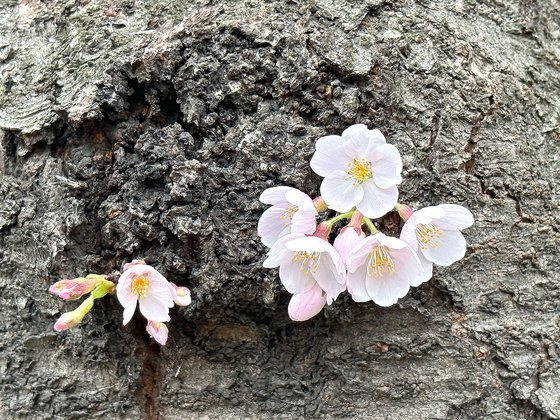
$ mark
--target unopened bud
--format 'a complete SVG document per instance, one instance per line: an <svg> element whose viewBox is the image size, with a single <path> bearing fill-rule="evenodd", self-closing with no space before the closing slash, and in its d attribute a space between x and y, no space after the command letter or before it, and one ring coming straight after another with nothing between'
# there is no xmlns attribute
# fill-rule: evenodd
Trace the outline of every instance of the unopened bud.
<svg viewBox="0 0 560 420"><path fill-rule="evenodd" d="M403 204L398 204L395 206L395 210L396 210L403 221L407 221L412 215L414 212L411 207L408 206Z"/></svg>
<svg viewBox="0 0 560 420"><path fill-rule="evenodd" d="M169 283L173 286L174 290L175 288L176 296L174 300L175 304L179 306L187 306L191 304L191 294L190 290L186 287L180 286L175 285L174 283Z"/></svg>
<svg viewBox="0 0 560 420"><path fill-rule="evenodd" d="M327 223L326 222L322 222L317 226L316 230L313 235L321 238L325 240L327 240L331 230L331 226Z"/></svg>
<svg viewBox="0 0 560 420"><path fill-rule="evenodd" d="M80 306L73 311L65 313L58 319L54 325L55 331L61 331L69 329L74 327L79 324L87 313L92 309L94 300L93 297L89 297L88 299L84 300Z"/></svg>
<svg viewBox="0 0 560 420"><path fill-rule="evenodd" d="M94 289L100 280L97 278L77 278L75 279L64 279L57 282L50 286L49 292L65 300L74 300L80 298Z"/></svg>
<svg viewBox="0 0 560 420"><path fill-rule="evenodd" d="M149 320L146 329L149 335L157 342L161 345L165 345L167 341L168 337L168 330L167 326L163 323Z"/></svg>

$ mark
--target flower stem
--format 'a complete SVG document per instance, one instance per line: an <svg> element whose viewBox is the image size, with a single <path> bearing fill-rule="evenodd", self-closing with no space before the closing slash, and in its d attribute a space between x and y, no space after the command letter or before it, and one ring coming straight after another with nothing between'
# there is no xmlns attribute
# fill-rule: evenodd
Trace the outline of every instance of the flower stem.
<svg viewBox="0 0 560 420"><path fill-rule="evenodd" d="M350 212L340 214L324 222L330 226L332 226L336 223L342 220L349 219L351 218L355 210L348 211Z"/></svg>
<svg viewBox="0 0 560 420"><path fill-rule="evenodd" d="M366 224L367 227L371 234L375 234L379 232L378 231L376 227L374 225L372 221L368 218L364 216L363 219L363 223Z"/></svg>

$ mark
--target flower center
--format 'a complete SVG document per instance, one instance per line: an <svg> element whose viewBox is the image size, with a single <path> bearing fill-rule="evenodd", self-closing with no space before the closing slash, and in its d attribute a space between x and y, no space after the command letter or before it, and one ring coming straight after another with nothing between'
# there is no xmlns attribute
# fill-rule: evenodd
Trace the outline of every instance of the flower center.
<svg viewBox="0 0 560 420"><path fill-rule="evenodd" d="M295 213L299 210L297 206L293 205L290 205L280 217L280 219L285 221L285 226L289 225Z"/></svg>
<svg viewBox="0 0 560 420"><path fill-rule="evenodd" d="M421 249L426 249L429 247L435 248L438 247L438 243L435 241L444 233L441 229L432 223L427 225L419 224L415 230L417 238L421 245Z"/></svg>
<svg viewBox="0 0 560 420"><path fill-rule="evenodd" d="M345 172L349 175L346 179L354 179L354 185L357 186L363 183L372 177L372 167L371 162L364 159L354 159L347 164L349 169Z"/></svg>
<svg viewBox="0 0 560 420"><path fill-rule="evenodd" d="M306 275L310 273L315 273L317 270L319 264L319 260L320 254L316 252L309 253L304 251L293 252L292 261L294 263L300 263L300 271Z"/></svg>
<svg viewBox="0 0 560 420"><path fill-rule="evenodd" d="M385 274L394 274L395 269L395 265L389 251L386 246L379 245L375 245L371 251L367 269L368 276L378 278Z"/></svg>
<svg viewBox="0 0 560 420"><path fill-rule="evenodd" d="M137 276L133 281L131 286L131 290L132 294L134 294L138 295L138 298L141 299L145 298L147 291L149 283L149 280L145 277L141 276Z"/></svg>

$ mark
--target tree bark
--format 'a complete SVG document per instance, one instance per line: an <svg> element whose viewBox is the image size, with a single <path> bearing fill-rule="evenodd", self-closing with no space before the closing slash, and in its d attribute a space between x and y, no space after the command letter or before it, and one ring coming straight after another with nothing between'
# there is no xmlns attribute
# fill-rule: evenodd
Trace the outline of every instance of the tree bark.
<svg viewBox="0 0 560 420"><path fill-rule="evenodd" d="M486 0L406 1L365 0L232 1L4 0L0 8L0 322L0 418L61 418L245 418L560 419L560 215L560 5L557 0L490 1ZM255 225L264 208L257 200L264 188L286 184L316 195L321 181L308 167L317 137L337 133L356 122L379 128L400 151L405 162L399 200L415 207L455 202L470 208L476 224L465 232L470 247L463 261L435 271L434 277L391 308L354 302L346 294L309 322L295 323L287 317L288 294L281 285L276 271L261 268L266 251L259 241ZM141 316L123 328L122 309L115 298L103 298L78 327L59 334L51 330L56 317L77 305L49 296L47 286L60 278L114 272L133 258L144 258L172 281L193 289L193 305L172 310L168 345L161 348L148 338ZM380 221L381 230L395 235L398 221L391 213Z"/></svg>

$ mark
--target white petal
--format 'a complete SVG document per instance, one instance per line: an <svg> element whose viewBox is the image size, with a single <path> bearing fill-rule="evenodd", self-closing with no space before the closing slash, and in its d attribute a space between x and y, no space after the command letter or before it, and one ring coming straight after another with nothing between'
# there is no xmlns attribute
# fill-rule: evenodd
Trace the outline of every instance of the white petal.
<svg viewBox="0 0 560 420"><path fill-rule="evenodd" d="M418 252L417 255L423 270L423 272L413 281L411 281L411 286L416 287L425 282L431 279L433 272L433 263L429 261L425 258L421 252Z"/></svg>
<svg viewBox="0 0 560 420"><path fill-rule="evenodd" d="M290 228L291 232L299 232L307 234L313 234L316 229L316 220L317 212L314 207L313 210L307 210L309 211L302 210L298 210L293 216L291 222Z"/></svg>
<svg viewBox="0 0 560 420"><path fill-rule="evenodd" d="M292 187L282 186L275 187L269 188L263 191L259 199L262 203L266 204L275 205L283 203L287 203L286 194L289 191L294 189Z"/></svg>
<svg viewBox="0 0 560 420"><path fill-rule="evenodd" d="M295 321L304 321L309 319L318 314L322 309L326 303L326 296L317 283L315 286L305 293L294 294L291 299L288 308L288 312L291 319Z"/></svg>
<svg viewBox="0 0 560 420"><path fill-rule="evenodd" d="M311 198L308 195L298 189L292 188L290 190L286 192L285 197L287 201L291 204L296 206L299 207L305 202L312 202Z"/></svg>
<svg viewBox="0 0 560 420"><path fill-rule="evenodd" d="M316 143L316 150L322 152L329 154L335 152L333 153L343 152L343 141L341 136L333 135L329 135L319 138Z"/></svg>
<svg viewBox="0 0 560 420"><path fill-rule="evenodd" d="M424 272L417 254L408 246L399 250L392 249L391 254L395 267L395 275L406 279L410 285L416 286L420 284L424 281Z"/></svg>
<svg viewBox="0 0 560 420"><path fill-rule="evenodd" d="M398 250L405 249L403 248L408 248L408 245L403 241L398 238L386 235L380 232L379 232L374 235L374 236L378 241L381 245L385 246L391 249Z"/></svg>
<svg viewBox="0 0 560 420"><path fill-rule="evenodd" d="M400 239L406 243L414 250L418 250L418 242L415 231L416 227L413 217L406 221L401 230Z"/></svg>
<svg viewBox="0 0 560 420"><path fill-rule="evenodd" d="M316 282L311 273L306 273L301 270L301 263L296 262L292 262L291 258L285 260L280 266L279 275L282 283L288 292L293 293L304 293L314 286Z"/></svg>
<svg viewBox="0 0 560 420"><path fill-rule="evenodd" d="M325 178L321 184L320 190L323 198L330 208L338 212L347 212L360 203L364 195L363 187L354 185L353 180L342 178Z"/></svg>
<svg viewBox="0 0 560 420"><path fill-rule="evenodd" d="M380 146L374 149L371 154L372 168L372 177L377 186L384 189L389 188L402 182L401 172L402 170L402 160L399 152L395 146L386 144L387 145Z"/></svg>
<svg viewBox="0 0 560 420"><path fill-rule="evenodd" d="M393 274L385 274L379 277L367 276L365 283L367 291L373 302L374 302L381 306L387 307L397 303L398 299L405 296L409 289L409 282L405 276L399 275L399 273L396 269Z"/></svg>
<svg viewBox="0 0 560 420"><path fill-rule="evenodd" d="M299 238L295 238L286 243L286 248L292 251L301 251L310 253L315 252L327 252L331 246L327 241L318 237L314 236L300 236Z"/></svg>
<svg viewBox="0 0 560 420"><path fill-rule="evenodd" d="M344 142L344 149L347 155L352 158L362 159L369 155L374 148L385 144L385 139L379 130L368 130L364 124L356 124L347 128L342 134L342 138Z"/></svg>
<svg viewBox="0 0 560 420"><path fill-rule="evenodd" d="M145 318L149 320L160 322L167 322L170 320L169 313L169 306L165 303L159 300L153 296L147 295L144 298L139 300L139 307L140 311ZM171 302L171 306L173 306L173 302Z"/></svg>
<svg viewBox="0 0 560 420"><path fill-rule="evenodd" d="M263 263L263 267L268 268L274 268L279 267L283 260L287 257L291 257L292 252L286 248L286 243L290 241L305 236L301 233L293 233L284 236L279 239L271 248L268 253L268 257Z"/></svg>
<svg viewBox="0 0 560 420"><path fill-rule="evenodd" d="M441 228L447 230L461 230L470 227L474 223L474 219L472 214L469 210L462 206L453 204L444 204L437 206L441 208L445 211L444 216L440 219L435 222Z"/></svg>
<svg viewBox="0 0 560 420"><path fill-rule="evenodd" d="M282 236L290 232L289 219L283 218L285 210L281 208L273 206L263 212L259 220L257 228L258 235L265 246L272 247L277 240Z"/></svg>
<svg viewBox="0 0 560 420"><path fill-rule="evenodd" d="M373 246L378 243L378 239L374 235L370 235L361 240L351 251L348 260L348 268L351 273L355 271L364 264L369 254L372 250Z"/></svg>
<svg viewBox="0 0 560 420"><path fill-rule="evenodd" d="M320 257L319 263L316 270L313 274L316 281L326 294L327 305L329 305L337 298L339 294L345 290L345 274L339 273L335 264L328 253L322 253Z"/></svg>
<svg viewBox="0 0 560 420"><path fill-rule="evenodd" d="M123 325L127 325L133 316L136 308L136 296L134 300L135 300L133 305L128 305L124 307L123 318Z"/></svg>
<svg viewBox="0 0 560 420"><path fill-rule="evenodd" d="M442 234L439 238L434 237L432 240L437 243L437 247L434 248L429 246L425 249L421 248L421 250L426 259L440 266L448 266L457 261L463 258L466 252L466 242L460 231L454 231L444 230Z"/></svg>
<svg viewBox="0 0 560 420"><path fill-rule="evenodd" d="M334 241L333 246L337 252L340 256L345 267L347 268L350 254L353 249L358 245L363 238L365 238L365 234L360 230L360 234L352 227L346 226L348 227L343 228L337 236Z"/></svg>
<svg viewBox="0 0 560 420"><path fill-rule="evenodd" d="M381 189L375 185L374 181L371 179L362 184L363 192L364 190L363 198L360 203L356 205L357 209L365 216L369 218L380 218L393 209L398 200L398 190L396 186L386 189Z"/></svg>
<svg viewBox="0 0 560 420"><path fill-rule="evenodd" d="M439 206L429 206L419 210L414 213L412 217L416 217L416 224L427 224L431 223L433 219L440 219L444 217L445 213L444 209Z"/></svg>
<svg viewBox="0 0 560 420"><path fill-rule="evenodd" d="M336 147L329 150L319 151L318 149L311 158L310 165L313 171L319 175L325 177L339 177L343 176L348 168L348 164L351 159L347 156L342 148L342 143L340 147Z"/></svg>
<svg viewBox="0 0 560 420"><path fill-rule="evenodd" d="M367 264L363 264L353 273L348 273L348 291L351 295L353 300L356 302L367 302L371 299L366 289L365 283L367 276Z"/></svg>

